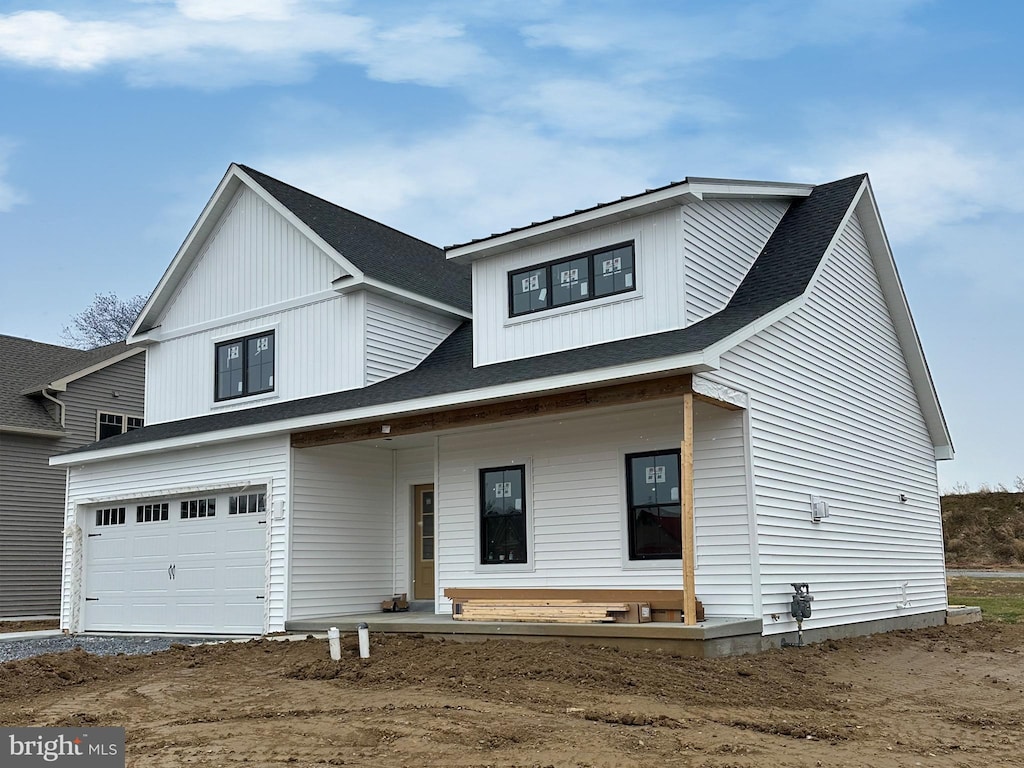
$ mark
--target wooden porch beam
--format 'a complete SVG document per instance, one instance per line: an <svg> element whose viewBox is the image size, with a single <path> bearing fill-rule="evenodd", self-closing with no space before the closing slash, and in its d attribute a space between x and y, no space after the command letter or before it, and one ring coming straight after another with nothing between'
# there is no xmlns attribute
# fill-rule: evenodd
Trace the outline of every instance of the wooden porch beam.
<svg viewBox="0 0 1024 768"><path fill-rule="evenodd" d="M693 405L694 395L692 391L683 393L683 438L681 444L681 528L684 612L683 619L685 624L692 625L697 623L695 584L695 535L694 526L693 449L694 438L693 419Z"/></svg>
<svg viewBox="0 0 1024 768"><path fill-rule="evenodd" d="M463 407L415 415L390 418L384 417L358 423L291 434L291 446L297 448L304 448L377 439L385 435L392 437L498 423L506 421L661 399L677 397L681 394L689 395L692 409L692 377L689 373L674 376L545 395L528 397L477 406ZM385 434L381 428L386 424L390 430Z"/></svg>

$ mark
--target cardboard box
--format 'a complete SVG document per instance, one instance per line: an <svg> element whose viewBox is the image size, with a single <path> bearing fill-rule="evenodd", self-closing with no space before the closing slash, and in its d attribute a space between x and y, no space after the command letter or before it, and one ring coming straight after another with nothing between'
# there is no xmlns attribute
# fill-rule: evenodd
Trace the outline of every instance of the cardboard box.
<svg viewBox="0 0 1024 768"><path fill-rule="evenodd" d="M403 593L399 595L395 595L392 599L382 601L381 606L381 610L385 612L392 612L407 611L409 607L407 599L407 593Z"/></svg>
<svg viewBox="0 0 1024 768"><path fill-rule="evenodd" d="M645 602L626 602L628 609L626 612L615 612L613 615L616 623L629 623L633 624L642 623L647 623L652 621L652 611L649 603Z"/></svg>
<svg viewBox="0 0 1024 768"><path fill-rule="evenodd" d="M654 609L650 611L652 616L651 620L655 622L661 622L682 623L682 611L678 609Z"/></svg>

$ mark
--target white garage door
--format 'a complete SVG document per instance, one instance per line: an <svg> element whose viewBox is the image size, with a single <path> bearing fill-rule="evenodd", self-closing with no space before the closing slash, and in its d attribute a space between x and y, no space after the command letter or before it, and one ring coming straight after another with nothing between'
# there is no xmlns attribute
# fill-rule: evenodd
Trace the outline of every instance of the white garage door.
<svg viewBox="0 0 1024 768"><path fill-rule="evenodd" d="M263 631L264 613L266 512L264 492L209 494L189 498L111 505L88 511L84 523L84 626L87 631L259 634Z"/></svg>

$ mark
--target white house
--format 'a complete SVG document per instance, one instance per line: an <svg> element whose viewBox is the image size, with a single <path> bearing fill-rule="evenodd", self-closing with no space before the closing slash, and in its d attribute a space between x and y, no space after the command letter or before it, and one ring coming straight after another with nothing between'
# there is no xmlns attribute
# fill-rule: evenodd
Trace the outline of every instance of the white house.
<svg viewBox="0 0 1024 768"><path fill-rule="evenodd" d="M146 427L53 458L69 470L61 623L68 630L258 633L283 630L292 622L378 610L381 600L404 591L448 614L445 589L460 587L684 589L702 601L708 618L761 620L766 641L796 627L788 612L793 582L809 582L815 595L813 627L863 630L943 622L947 608L936 461L953 457L950 439L866 175L815 185L695 178L442 250L242 166L232 165L159 283L128 339L147 348Z"/></svg>

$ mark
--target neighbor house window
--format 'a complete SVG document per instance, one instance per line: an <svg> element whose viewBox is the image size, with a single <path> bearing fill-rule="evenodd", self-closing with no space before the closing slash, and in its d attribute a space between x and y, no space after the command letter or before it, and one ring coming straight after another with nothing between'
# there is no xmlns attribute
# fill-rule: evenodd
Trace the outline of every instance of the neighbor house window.
<svg viewBox="0 0 1024 768"><path fill-rule="evenodd" d="M527 563L527 537L525 484L525 465L513 466L480 470L480 487L481 507L480 512L481 564Z"/></svg>
<svg viewBox="0 0 1024 768"><path fill-rule="evenodd" d="M141 428L144 424L144 418L104 412L98 412L97 417L97 440L100 440L129 431Z"/></svg>
<svg viewBox="0 0 1024 768"><path fill-rule="evenodd" d="M274 389L274 373L275 345L274 332L271 331L217 344L215 348L216 369L215 392L215 400L222 400L269 392Z"/></svg>
<svg viewBox="0 0 1024 768"><path fill-rule="evenodd" d="M635 250L632 242L576 255L509 274L510 316L517 316L549 308L567 305L634 290L635 286Z"/></svg>
<svg viewBox="0 0 1024 768"><path fill-rule="evenodd" d="M627 501L629 556L631 560L681 559L680 450L666 450L626 455Z"/></svg>

